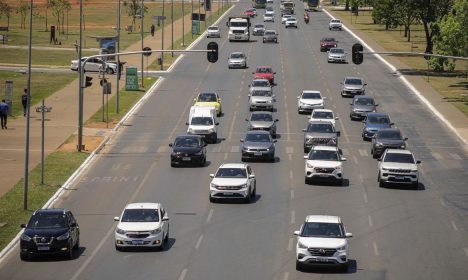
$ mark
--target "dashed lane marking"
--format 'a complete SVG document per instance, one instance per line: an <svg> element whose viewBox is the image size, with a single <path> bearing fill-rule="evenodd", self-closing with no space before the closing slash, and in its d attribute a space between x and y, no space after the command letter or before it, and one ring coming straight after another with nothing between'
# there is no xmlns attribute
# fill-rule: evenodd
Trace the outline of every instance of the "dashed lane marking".
<svg viewBox="0 0 468 280"><path fill-rule="evenodd" d="M378 244L374 241L372 244L373 246L374 253L377 257L379 255L379 251L377 245Z"/></svg>
<svg viewBox="0 0 468 280"><path fill-rule="evenodd" d="M288 243L287 251L292 251L293 247L293 243L294 239L291 237L290 236Z"/></svg>
<svg viewBox="0 0 468 280"><path fill-rule="evenodd" d="M184 280L187 273L187 269L183 269L178 279L179 280Z"/></svg>
<svg viewBox="0 0 468 280"><path fill-rule="evenodd" d="M198 249L200 246L203 239L203 235L203 234L199 236L201 237L199 237L195 246L195 249Z"/></svg>
<svg viewBox="0 0 468 280"><path fill-rule="evenodd" d="M358 151L360 155L360 156L365 157L369 156L368 155L368 154L367 150L363 149L358 149Z"/></svg>
<svg viewBox="0 0 468 280"><path fill-rule="evenodd" d="M451 224L452 226L455 231L458 231L458 228L454 221L452 219Z"/></svg>
<svg viewBox="0 0 468 280"><path fill-rule="evenodd" d="M214 212L214 209L210 209L210 210L207 217L206 222L206 223L210 223L212 217Z"/></svg>
<svg viewBox="0 0 468 280"><path fill-rule="evenodd" d="M372 227L373 225L372 217L369 215L368 218L369 226Z"/></svg>
<svg viewBox="0 0 468 280"><path fill-rule="evenodd" d="M295 222L295 211L291 211L291 224L294 224Z"/></svg>

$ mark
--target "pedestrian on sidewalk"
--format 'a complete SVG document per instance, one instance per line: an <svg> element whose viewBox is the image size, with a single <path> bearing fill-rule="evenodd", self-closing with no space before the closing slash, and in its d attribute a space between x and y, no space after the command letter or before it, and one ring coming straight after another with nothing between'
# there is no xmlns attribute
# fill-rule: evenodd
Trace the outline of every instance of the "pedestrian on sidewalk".
<svg viewBox="0 0 468 280"><path fill-rule="evenodd" d="M0 104L0 116L2 129L7 129L7 119L9 111L9 106L5 101L5 99L4 98Z"/></svg>
<svg viewBox="0 0 468 280"><path fill-rule="evenodd" d="M22 98L21 101L22 99L23 112L24 116L26 116L26 112L28 99L27 89L25 87L24 92L24 93L21 98Z"/></svg>
<svg viewBox="0 0 468 280"><path fill-rule="evenodd" d="M153 23L150 28L150 30L152 37L154 37L155 29L155 27Z"/></svg>

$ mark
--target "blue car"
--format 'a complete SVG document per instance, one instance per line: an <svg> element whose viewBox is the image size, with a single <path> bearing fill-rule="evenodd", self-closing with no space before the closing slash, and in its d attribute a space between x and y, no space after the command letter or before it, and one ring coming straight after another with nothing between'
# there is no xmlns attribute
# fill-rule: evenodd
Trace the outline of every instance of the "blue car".
<svg viewBox="0 0 468 280"><path fill-rule="evenodd" d="M366 118L362 121L364 124L362 132L362 136L363 140L370 140L379 129L388 128L392 128L390 127L394 124L390 121L390 117L387 113L375 112L371 112L367 114Z"/></svg>

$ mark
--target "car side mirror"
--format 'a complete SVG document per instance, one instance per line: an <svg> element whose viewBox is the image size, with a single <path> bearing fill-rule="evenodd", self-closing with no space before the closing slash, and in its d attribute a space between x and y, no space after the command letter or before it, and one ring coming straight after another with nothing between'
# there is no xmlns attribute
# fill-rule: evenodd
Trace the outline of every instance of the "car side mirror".
<svg viewBox="0 0 468 280"><path fill-rule="evenodd" d="M275 119L275 122L278 122L279 120L280 119Z"/></svg>
<svg viewBox="0 0 468 280"><path fill-rule="evenodd" d="M189 125L189 123L187 122L184 124Z"/></svg>
<svg viewBox="0 0 468 280"><path fill-rule="evenodd" d="M251 86L252 85L248 85L249 89Z"/></svg>
<svg viewBox="0 0 468 280"><path fill-rule="evenodd" d="M339 136L341 135L340 131L336 131L336 135Z"/></svg>
<svg viewBox="0 0 468 280"><path fill-rule="evenodd" d="M273 74L276 74L276 72L273 72Z"/></svg>
<svg viewBox="0 0 468 280"><path fill-rule="evenodd" d="M297 99L300 99L300 96L297 96Z"/></svg>
<svg viewBox="0 0 468 280"><path fill-rule="evenodd" d="M245 121L249 121L246 117Z"/></svg>
<svg viewBox="0 0 468 280"><path fill-rule="evenodd" d="M302 129L303 132L306 132L306 129Z"/></svg>
<svg viewBox="0 0 468 280"><path fill-rule="evenodd" d="M21 229L22 228L26 228L26 224L20 224Z"/></svg>
<svg viewBox="0 0 468 280"><path fill-rule="evenodd" d="M335 117L335 120L338 120L339 118L340 117Z"/></svg>
<svg viewBox="0 0 468 280"><path fill-rule="evenodd" d="M367 83L364 83L364 86L367 86Z"/></svg>
<svg viewBox="0 0 468 280"><path fill-rule="evenodd" d="M390 125L394 125L393 121L391 124L390 122Z"/></svg>
<svg viewBox="0 0 468 280"><path fill-rule="evenodd" d="M304 159L308 159L308 155L304 155L303 157Z"/></svg>
<svg viewBox="0 0 468 280"><path fill-rule="evenodd" d="M76 222L74 222L70 224L70 228L71 226L73 228L78 226Z"/></svg>
<svg viewBox="0 0 468 280"><path fill-rule="evenodd" d="M174 145L171 143L169 143L169 147L172 147Z"/></svg>
<svg viewBox="0 0 468 280"><path fill-rule="evenodd" d="M277 139L275 139L274 138L273 143L277 143Z"/></svg>
<svg viewBox="0 0 468 280"><path fill-rule="evenodd" d="M240 139L240 142L244 142L244 139Z"/></svg>
<svg viewBox="0 0 468 280"><path fill-rule="evenodd" d="M407 141L409 139L406 137L402 140Z"/></svg>
<svg viewBox="0 0 468 280"><path fill-rule="evenodd" d="M249 94L246 96L251 97L251 95Z"/></svg>
<svg viewBox="0 0 468 280"><path fill-rule="evenodd" d="M294 231L294 235L299 236L300 235L300 231L298 230L296 231Z"/></svg>
<svg viewBox="0 0 468 280"><path fill-rule="evenodd" d="M169 217L168 216L164 216L162 219L162 221L169 221Z"/></svg>
<svg viewBox="0 0 468 280"><path fill-rule="evenodd" d="M255 178L255 175L254 174L250 174L249 177L251 179Z"/></svg>
<svg viewBox="0 0 468 280"><path fill-rule="evenodd" d="M219 122L216 122L215 125L218 126L219 124Z"/></svg>
<svg viewBox="0 0 468 280"><path fill-rule="evenodd" d="M380 105L378 104L373 105L376 107Z"/></svg>
<svg viewBox="0 0 468 280"><path fill-rule="evenodd" d="M421 163L421 160L417 160L416 163L419 164Z"/></svg>
<svg viewBox="0 0 468 280"><path fill-rule="evenodd" d="M255 74L255 72L252 72L252 74Z"/></svg>
<svg viewBox="0 0 468 280"><path fill-rule="evenodd" d="M378 157L377 161L381 161L383 159L379 158Z"/></svg>
<svg viewBox="0 0 468 280"><path fill-rule="evenodd" d="M121 219L118 217L114 217L114 221L119 221Z"/></svg>
<svg viewBox="0 0 468 280"><path fill-rule="evenodd" d="M208 175L212 178L214 178L214 174L212 174Z"/></svg>
<svg viewBox="0 0 468 280"><path fill-rule="evenodd" d="M345 235L346 238L350 238L354 236L353 235L352 233L348 233L348 231Z"/></svg>
<svg viewBox="0 0 468 280"><path fill-rule="evenodd" d="M347 158L345 157L341 157L341 161L347 161Z"/></svg>

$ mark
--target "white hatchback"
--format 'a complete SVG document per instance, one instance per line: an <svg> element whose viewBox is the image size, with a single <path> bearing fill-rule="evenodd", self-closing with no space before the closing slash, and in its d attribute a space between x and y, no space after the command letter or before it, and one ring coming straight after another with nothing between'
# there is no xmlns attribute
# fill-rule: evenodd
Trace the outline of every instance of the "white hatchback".
<svg viewBox="0 0 468 280"><path fill-rule="evenodd" d="M169 218L166 212L160 203L131 203L126 206L120 217L115 217L114 220L119 222L117 225L115 232L115 246L116 250L120 251L126 248L141 247L163 248L164 245L168 242L169 236Z"/></svg>
<svg viewBox="0 0 468 280"><path fill-rule="evenodd" d="M317 109L323 109L324 107L324 100L327 98L322 96L320 91L312 90L303 90L300 96L297 97L298 101L298 112L299 114L303 112L312 112L312 110Z"/></svg>

